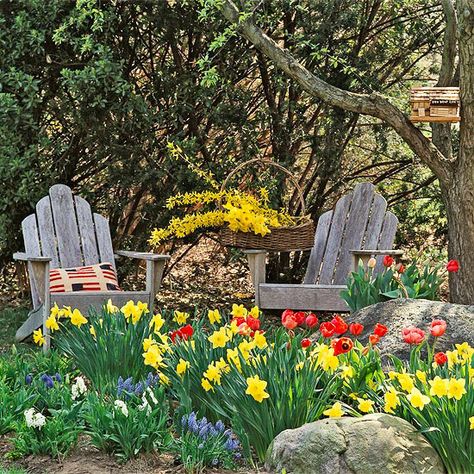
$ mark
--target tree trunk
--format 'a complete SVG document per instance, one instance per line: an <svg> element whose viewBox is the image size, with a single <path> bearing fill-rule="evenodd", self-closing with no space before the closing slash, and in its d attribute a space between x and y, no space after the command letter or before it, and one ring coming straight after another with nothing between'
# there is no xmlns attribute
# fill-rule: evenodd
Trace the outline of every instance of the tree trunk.
<svg viewBox="0 0 474 474"><path fill-rule="evenodd" d="M474 298L474 74L474 0L459 0L457 4L458 12L458 29L460 72L461 110L460 136L459 153L452 178L449 182L442 184L442 188L447 207L449 244L448 249L449 257L460 261L460 271L456 274L452 274L450 280L450 299L455 303L474 304Z"/></svg>

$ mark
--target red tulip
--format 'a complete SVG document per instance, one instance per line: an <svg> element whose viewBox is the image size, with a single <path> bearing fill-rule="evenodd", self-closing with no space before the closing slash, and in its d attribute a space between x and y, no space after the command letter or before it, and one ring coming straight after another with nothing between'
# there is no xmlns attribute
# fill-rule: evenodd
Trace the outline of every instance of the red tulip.
<svg viewBox="0 0 474 474"><path fill-rule="evenodd" d="M454 260L450 260L447 265L446 268L448 272L453 272L455 273L459 271L460 266L458 261L453 259Z"/></svg>
<svg viewBox="0 0 474 474"><path fill-rule="evenodd" d="M335 332L337 335L341 335L345 333L348 329L348 325L340 315L336 315L332 320L331 322L334 326L335 328Z"/></svg>
<svg viewBox="0 0 474 474"><path fill-rule="evenodd" d="M237 326L237 327L246 322L246 319L243 317L237 317L232 319L234 320L232 321L235 321Z"/></svg>
<svg viewBox="0 0 474 474"><path fill-rule="evenodd" d="M405 268L403 264L399 263L401 264L398 264L396 268L398 272L399 273L401 274L405 272Z"/></svg>
<svg viewBox="0 0 474 474"><path fill-rule="evenodd" d="M184 326L178 330L179 332L180 337L185 340L192 337L194 331L193 330L192 326L188 324L189 325Z"/></svg>
<svg viewBox="0 0 474 474"><path fill-rule="evenodd" d="M356 336L360 335L363 331L364 330L364 326L362 324L358 323L353 323L349 325L349 330L352 335Z"/></svg>
<svg viewBox="0 0 474 474"><path fill-rule="evenodd" d="M412 326L402 330L402 335L405 342L409 344L419 344L424 341L425 336L425 332L422 330L418 328Z"/></svg>
<svg viewBox="0 0 474 474"><path fill-rule="evenodd" d="M383 260L383 265L386 267L391 267L393 265L394 261L394 260L390 255L386 255Z"/></svg>
<svg viewBox="0 0 474 474"><path fill-rule="evenodd" d="M311 344L311 343L310 339L306 338L305 338L301 340L301 347L304 348L308 348Z"/></svg>
<svg viewBox="0 0 474 474"><path fill-rule="evenodd" d="M294 313L294 317L298 325L298 326L303 324L305 321L305 316L306 316L304 312L300 311Z"/></svg>
<svg viewBox="0 0 474 474"><path fill-rule="evenodd" d="M326 338L329 338L333 336L335 332L335 327L333 323L331 322L322 322L319 329L322 336Z"/></svg>
<svg viewBox="0 0 474 474"><path fill-rule="evenodd" d="M430 329L431 335L435 337L439 337L443 335L446 331L447 325L446 321L442 320L433 320L431 323Z"/></svg>
<svg viewBox="0 0 474 474"><path fill-rule="evenodd" d="M369 341L371 345L376 345L380 340L380 336L379 336L375 334L371 334L369 337Z"/></svg>
<svg viewBox="0 0 474 474"><path fill-rule="evenodd" d="M380 323L377 323L374 328L374 334L375 334L380 337L382 337L386 335L388 331L388 328L384 325Z"/></svg>
<svg viewBox="0 0 474 474"><path fill-rule="evenodd" d="M318 318L315 314L311 313L308 313L310 314L306 317L305 322L306 326L311 329L317 326L318 324Z"/></svg>
<svg viewBox="0 0 474 474"><path fill-rule="evenodd" d="M294 315L295 313L291 310L286 309L282 314L281 320L282 324L286 329L290 330L294 329L298 325Z"/></svg>
<svg viewBox="0 0 474 474"><path fill-rule="evenodd" d="M436 364L440 365L440 366L445 364L448 360L447 355L443 352L439 352L434 355L434 360L436 363Z"/></svg>
<svg viewBox="0 0 474 474"><path fill-rule="evenodd" d="M247 325L253 330L251 331L257 331L259 328L260 330L260 320L255 318L251 316L248 316L246 320Z"/></svg>
<svg viewBox="0 0 474 474"><path fill-rule="evenodd" d="M349 352L353 347L353 342L350 338L346 337L344 337L337 339L333 340L332 346L334 350L334 355L337 356L337 355Z"/></svg>

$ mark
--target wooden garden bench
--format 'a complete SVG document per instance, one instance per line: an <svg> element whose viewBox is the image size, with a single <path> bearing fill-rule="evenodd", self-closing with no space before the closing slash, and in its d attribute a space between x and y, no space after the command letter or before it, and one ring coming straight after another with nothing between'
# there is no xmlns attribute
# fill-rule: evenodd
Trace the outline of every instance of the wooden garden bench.
<svg viewBox="0 0 474 474"><path fill-rule="evenodd" d="M289 284L265 283L267 251L261 250L246 250L255 291L255 302L261 309L286 309L344 312L350 310L340 295L340 291L346 289L346 280L351 271L356 269L361 259L365 265L371 256L378 258L374 272L380 272L383 268L383 255L401 255L402 251L392 250L398 223L397 217L391 211L386 211L387 203L385 199L375 192L375 187L370 183L361 183L356 186L353 192L346 195L339 199L333 210L323 213L319 219L305 277L303 284Z"/></svg>
<svg viewBox="0 0 474 474"><path fill-rule="evenodd" d="M22 227L25 249L25 253L14 253L14 259L26 262L28 266L33 308L27 320L17 331L16 339L20 341L26 338L42 325L46 340L45 349L49 348L49 332L44 324L50 313L50 309L55 303L60 307L67 305L86 313L90 307L100 308L110 298L115 305L120 307L129 300L147 302L151 312L156 294L160 287L165 263L170 256L144 252L118 251L114 253L112 243L108 220L97 213L92 213L89 203L79 196L74 196L68 186L60 184L51 187L48 195L37 203L35 213L28 216L22 222ZM103 292L83 291L54 293L50 291L50 269L77 267L109 262L115 267L115 256L122 256L146 261L146 291L109 291Z"/></svg>

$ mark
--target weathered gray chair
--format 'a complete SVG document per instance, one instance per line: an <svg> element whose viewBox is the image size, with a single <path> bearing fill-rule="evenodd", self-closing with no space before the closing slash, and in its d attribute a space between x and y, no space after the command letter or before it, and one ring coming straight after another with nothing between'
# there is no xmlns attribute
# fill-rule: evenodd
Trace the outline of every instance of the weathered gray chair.
<svg viewBox="0 0 474 474"><path fill-rule="evenodd" d="M350 310L339 293L346 288L345 283L350 272L357 268L361 259L365 265L371 256L378 258L374 271L379 272L383 267L382 261L384 255L401 255L402 251L392 250L398 222L395 214L386 211L387 205L386 200L375 192L375 187L370 183L361 183L356 186L353 192L342 197L336 204L334 209L321 215L318 222L314 242L303 284L285 284L265 283L265 276L267 252L260 250L246 250L255 290L255 302L262 309L289 309L342 312Z"/></svg>
<svg viewBox="0 0 474 474"><path fill-rule="evenodd" d="M156 294L160 287L165 263L169 256L143 252L118 251L114 254L108 220L97 213L92 213L91 208L87 201L78 196L74 196L68 186L59 184L51 187L48 195L40 200L36 206L36 212L25 218L22 223L25 253L14 253L14 259L27 262L32 297L33 307L26 322L17 330L16 339L23 340L42 325L46 340L45 350L49 349L49 332L45 325L45 320L49 317L50 309L55 302L60 307L67 305L85 312L91 307L100 307L110 298L115 305L120 306L129 300L147 302L151 312ZM115 267L115 256L122 256L146 261L147 274L145 291L126 292L122 291L92 292L94 291L50 293L49 268L67 268L109 262Z"/></svg>

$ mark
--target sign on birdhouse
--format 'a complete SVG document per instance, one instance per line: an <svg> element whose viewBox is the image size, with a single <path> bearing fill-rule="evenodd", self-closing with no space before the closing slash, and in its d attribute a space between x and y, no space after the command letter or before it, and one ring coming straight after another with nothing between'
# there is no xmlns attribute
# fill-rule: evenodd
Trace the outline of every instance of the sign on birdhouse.
<svg viewBox="0 0 474 474"><path fill-rule="evenodd" d="M411 89L410 93L411 111L410 120L413 122L460 122L460 104L459 87L421 87Z"/></svg>

